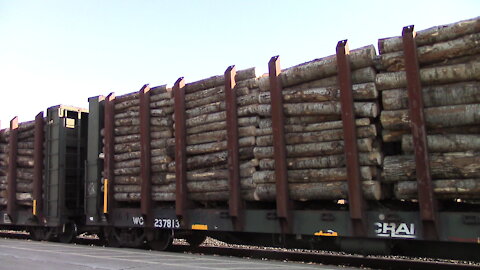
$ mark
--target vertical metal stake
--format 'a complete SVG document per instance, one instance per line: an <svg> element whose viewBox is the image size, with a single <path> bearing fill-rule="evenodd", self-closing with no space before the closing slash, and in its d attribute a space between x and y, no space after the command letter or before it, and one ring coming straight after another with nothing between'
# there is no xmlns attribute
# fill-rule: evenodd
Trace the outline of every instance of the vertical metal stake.
<svg viewBox="0 0 480 270"><path fill-rule="evenodd" d="M284 130L284 117L282 87L279 75L281 71L280 65L279 56L273 56L269 62L269 78L270 86L271 104L272 126L275 167L276 189L276 193L277 215L280 219L283 234L291 232L293 228L292 219L292 203L289 194L286 155L286 144Z"/></svg>
<svg viewBox="0 0 480 270"><path fill-rule="evenodd" d="M338 42L336 49L338 72L337 78L340 89L340 97L344 139L344 145L346 161L348 184L348 197L350 216L354 236L366 236L365 211L365 202L363 197L362 186L358 156L356 129L352 89L350 61L349 60L349 50L347 40L343 40Z"/></svg>
<svg viewBox="0 0 480 270"><path fill-rule="evenodd" d="M237 105L237 96L235 90L236 81L235 80L236 70L235 66L231 66L226 69L224 76L225 78L225 94L226 110L227 132L228 169L229 173L230 198L229 201L229 213L232 218L233 225L235 230L239 231L243 230L244 223L243 202L241 190L240 179L239 145L238 140L238 128Z"/></svg>
<svg viewBox="0 0 480 270"><path fill-rule="evenodd" d="M42 111L35 117L34 140L34 162L33 185L33 199L35 202L35 210L33 214L38 217L42 217L43 203L42 191L43 185L43 148L44 140L45 136L44 131L44 115Z"/></svg>
<svg viewBox="0 0 480 270"><path fill-rule="evenodd" d="M186 222L186 207L188 202L187 197L186 161L186 140L185 95L185 85L184 78L182 77L175 82L173 89L174 98L175 128L175 160L176 182L176 215L182 220L185 225Z"/></svg>
<svg viewBox="0 0 480 270"><path fill-rule="evenodd" d="M114 93L110 93L105 99L104 118L104 173L104 179L107 179L108 184L103 186L109 189L106 191L108 196L107 201L107 209L106 213L111 213L114 207L115 202L113 197L114 177L114 172L113 174L114 166L114 109L115 97Z"/></svg>
<svg viewBox="0 0 480 270"><path fill-rule="evenodd" d="M7 181L8 184L7 189L7 213L13 223L16 221L16 207L17 209L16 200L16 193L17 171L17 160L18 126L18 117L14 117L10 122L9 152L9 161Z"/></svg>
<svg viewBox="0 0 480 270"><path fill-rule="evenodd" d="M140 158L141 196L141 212L145 218L147 226L153 226L153 220L151 220L152 197L151 190L151 169L150 124L150 89L147 83L141 89L139 92L140 106L140 153L141 154Z"/></svg>
<svg viewBox="0 0 480 270"><path fill-rule="evenodd" d="M417 51L414 28L413 25L404 27L402 32L404 55L407 83L409 109L409 114L411 121L411 128L413 140L417 180L420 214L423 224L424 238L430 240L438 239L437 204L433 191L433 186L430 172L430 168L428 152L427 137L423 109L424 108Z"/></svg>

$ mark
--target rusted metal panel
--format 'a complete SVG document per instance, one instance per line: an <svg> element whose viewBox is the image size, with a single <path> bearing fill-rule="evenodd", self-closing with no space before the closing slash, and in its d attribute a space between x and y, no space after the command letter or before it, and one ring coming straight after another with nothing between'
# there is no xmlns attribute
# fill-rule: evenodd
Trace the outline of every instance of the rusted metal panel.
<svg viewBox="0 0 480 270"><path fill-rule="evenodd" d="M173 88L175 120L175 160L176 182L176 215L181 219L185 220L185 216L187 203L187 190L186 167L186 129L185 106L185 82L183 76L176 81Z"/></svg>
<svg viewBox="0 0 480 270"><path fill-rule="evenodd" d="M139 92L140 108L140 155L140 176L142 180L141 183L141 212L146 218L146 223L149 227L154 224L151 221L151 206L152 202L151 187L151 167L150 134L150 89L148 84L143 86Z"/></svg>
<svg viewBox="0 0 480 270"><path fill-rule="evenodd" d="M34 160L33 183L33 198L35 206L35 210L33 214L38 217L42 217L43 203L42 189L43 187L43 171L44 165L43 161L44 157L44 151L43 147L45 135L44 132L44 115L42 111L35 117L34 138Z"/></svg>
<svg viewBox="0 0 480 270"><path fill-rule="evenodd" d="M16 195L17 161L17 153L18 131L18 117L14 117L10 122L9 152L9 162L7 180L8 184L7 189L7 213L12 221L15 222L16 218L15 216L17 207L16 202Z"/></svg>
<svg viewBox="0 0 480 270"><path fill-rule="evenodd" d="M438 239L437 216L436 204L430 172L430 167L428 153L427 136L423 110L424 106L422 94L422 88L420 78L417 50L415 39L415 34L413 25L404 27L402 33L404 56L407 82L407 86L409 109L409 114L411 122L411 128L413 140L416 169L420 215L423 222L424 232L425 239Z"/></svg>
<svg viewBox="0 0 480 270"><path fill-rule="evenodd" d="M276 189L276 195L277 215L280 219L282 231L284 233L288 233L292 231L293 224L292 223L291 201L289 195L288 184L286 144L285 138L284 127L285 118L283 108L283 102L282 87L279 75L281 71L280 65L279 56L275 56L270 59L268 66L269 68L269 78L270 86L271 104L272 126L275 167Z"/></svg>
<svg viewBox="0 0 480 270"><path fill-rule="evenodd" d="M229 176L230 195L229 204L229 213L232 218L234 228L239 231L243 230L244 222L244 202L242 198L240 180L240 170L239 153L238 132L237 101L235 89L236 84L235 80L236 70L235 66L229 66L225 72L225 93L226 111L227 133L228 168Z"/></svg>
<svg viewBox="0 0 480 270"><path fill-rule="evenodd" d="M342 117L344 140L344 145L347 171L348 185L348 195L349 209L353 232L355 236L366 236L365 215L365 202L363 196L359 162L354 109L352 87L350 62L349 59L349 50L347 40L338 41L336 52L338 71L337 77L340 90L341 113Z"/></svg>
<svg viewBox="0 0 480 270"><path fill-rule="evenodd" d="M104 117L104 158L104 179L107 179L107 185L103 185L107 194L106 208L104 212L109 213L113 210L115 203L113 196L114 186L114 172L113 174L114 166L114 106L115 96L113 92L107 96L105 100Z"/></svg>

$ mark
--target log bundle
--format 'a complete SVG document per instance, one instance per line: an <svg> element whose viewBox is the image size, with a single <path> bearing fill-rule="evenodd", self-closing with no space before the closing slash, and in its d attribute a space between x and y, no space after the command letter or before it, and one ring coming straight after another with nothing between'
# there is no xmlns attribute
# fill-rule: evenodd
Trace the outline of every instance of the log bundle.
<svg viewBox="0 0 480 270"><path fill-rule="evenodd" d="M440 199L480 199L478 188L480 169L478 165L479 157L480 131L478 127L480 123L480 16L473 19L419 31L416 40L424 107L423 111L427 133L427 141L431 174L434 194ZM383 142L395 142L401 146L394 155L385 157L383 176L384 181L394 183L395 198L408 200L417 198L416 172L413 152L414 148L411 132L404 56L401 36L379 40L380 58L379 68L383 71L377 75L376 86L381 92L383 109L381 115Z"/></svg>
<svg viewBox="0 0 480 270"><path fill-rule="evenodd" d="M19 123L17 139L17 143L16 176L16 200L19 205L31 206L33 203L33 181L34 159L34 138L35 121ZM9 147L10 129L4 129L0 131L0 205L6 205L7 203L8 172L9 164Z"/></svg>
<svg viewBox="0 0 480 270"><path fill-rule="evenodd" d="M286 144L289 193L293 200L323 200L346 199L348 195L343 126L341 115L340 91L337 80L337 69L336 56L332 55L283 70L279 76L282 84L283 108L285 119L284 131ZM357 141L364 195L367 199L378 200L382 198L379 168L382 164L382 155L378 139L376 119L380 112L377 100L378 94L375 83L376 72L374 67L375 50L372 45L349 52L352 71L353 93ZM259 160L259 170L253 174L253 182L256 186L254 196L255 200L275 200L275 166L272 127L270 108L271 104L269 78L263 76L259 81L260 91L259 100L264 109L257 111L260 118L260 127L257 133L254 151L255 158Z"/></svg>

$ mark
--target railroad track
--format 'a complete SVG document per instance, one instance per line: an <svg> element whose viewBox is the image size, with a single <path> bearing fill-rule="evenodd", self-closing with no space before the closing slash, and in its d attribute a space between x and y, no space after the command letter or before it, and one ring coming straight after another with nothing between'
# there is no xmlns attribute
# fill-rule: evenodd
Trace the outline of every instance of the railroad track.
<svg viewBox="0 0 480 270"><path fill-rule="evenodd" d="M267 248L247 246L219 246L218 243L199 246L193 249L186 244L175 244L168 250L171 252L177 252L198 254L227 256L243 258L264 259L282 261L288 261L328 265L358 267L376 269L392 269L390 270L404 269L441 270L480 269L480 264L471 262L428 259L405 257L383 256L366 256L336 253L327 253L316 251L308 251L290 250L274 248ZM0 237L14 239L28 239L30 234L23 232L0 231ZM101 246L102 242L97 239L80 237L75 240L75 244L92 245L97 245Z"/></svg>

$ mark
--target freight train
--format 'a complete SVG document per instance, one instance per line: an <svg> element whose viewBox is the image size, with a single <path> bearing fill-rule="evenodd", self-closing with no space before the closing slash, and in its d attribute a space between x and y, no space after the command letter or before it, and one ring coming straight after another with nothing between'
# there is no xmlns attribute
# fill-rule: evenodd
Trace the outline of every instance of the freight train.
<svg viewBox="0 0 480 270"><path fill-rule="evenodd" d="M89 110L61 105L51 107L37 115L34 121L19 123L16 117L10 122L10 127L0 130L0 228L5 229L26 229L33 239L69 242L82 233L96 234L110 246L137 247L147 245L156 250L168 249L175 237L185 239L192 246L198 246L208 237L237 244L335 250L365 254L411 254L419 256L456 257L478 260L480 237L480 61L480 17L416 32L411 26L403 28L402 36L379 40L379 55L372 45L349 51L347 41L337 43L336 54L281 70L278 56L269 60L269 74L257 76L254 69L236 70L233 65L223 74L188 84L181 77L172 88L143 86L140 91L116 97L112 94L89 98Z"/></svg>

